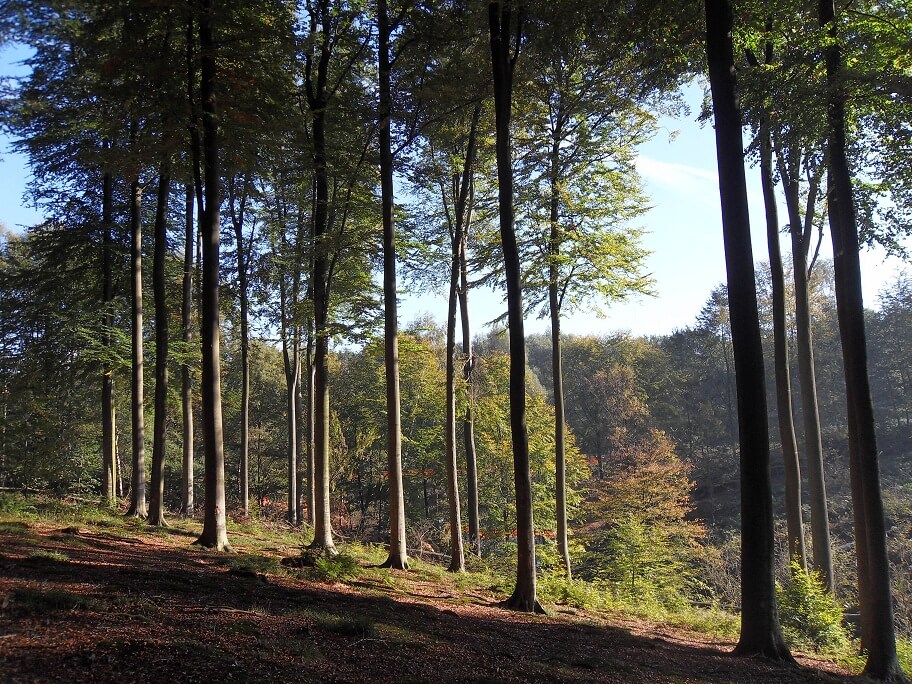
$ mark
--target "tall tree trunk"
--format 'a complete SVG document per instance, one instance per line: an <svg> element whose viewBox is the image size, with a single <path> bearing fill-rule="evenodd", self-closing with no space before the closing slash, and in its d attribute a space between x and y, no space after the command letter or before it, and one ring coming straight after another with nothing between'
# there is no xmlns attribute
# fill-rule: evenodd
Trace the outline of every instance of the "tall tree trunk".
<svg viewBox="0 0 912 684"><path fill-rule="evenodd" d="M768 115L764 114L760 125L761 179L766 217L767 240L770 263L773 317L774 361L778 423L785 475L785 496L789 559L798 561L803 569L807 569L801 496L801 482L799 458L795 434L791 395L791 386L788 353L784 275L779 238L779 225L772 168L772 154ZM766 50L771 53L771 45Z"/></svg>
<svg viewBox="0 0 912 684"><path fill-rule="evenodd" d="M810 218L816 198L816 184L812 185L809 195L807 217L803 220L801 215L798 180L792 175L781 173L789 217L792 251L796 322L796 336L806 459L808 474L809 499L811 511L812 555L814 568L819 571L828 590L833 590L833 570L823 463L823 450L817 394L813 344L812 322L810 312L808 259L810 243ZM780 164L780 171L786 170L786 164Z"/></svg>
<svg viewBox="0 0 912 684"><path fill-rule="evenodd" d="M185 346L184 359L181 364L182 438L182 494L181 515L192 516L194 508L194 436L191 367L186 356L189 350L192 337L192 328L191 317L193 293L194 203L194 191L192 186L188 184L185 190L185 232L182 286L182 305L181 310L182 338Z"/></svg>
<svg viewBox="0 0 912 684"><path fill-rule="evenodd" d="M241 381L240 432L240 493L243 515L249 515L249 414L250 392L249 333L248 253L243 234L243 228L248 190L248 180L245 176L239 208L236 215L232 204L232 219L236 244L236 263L238 275L240 310Z"/></svg>
<svg viewBox="0 0 912 684"><path fill-rule="evenodd" d="M489 5L489 23L495 105L499 217L507 290L510 361L510 420L512 440L517 528L517 586L505 605L515 610L544 612L536 597L535 545L531 477L526 421L525 352L520 262L514 227L513 182L510 130L513 70L519 47L518 41L511 56L512 0L490 0ZM521 37L521 26L516 31L517 42Z"/></svg>
<svg viewBox="0 0 912 684"><path fill-rule="evenodd" d="M828 89L827 110L829 167L828 182L830 226L833 243L837 310L842 345L847 399L851 467L853 502L862 504L853 511L866 535L855 543L864 547L868 567L859 569L860 582L867 580L867 589L860 589L860 595L866 600L861 607L868 651L864 674L877 679L893 681L905 681L897 659L889 565L874 418L867 367L867 354L859 255L859 245L850 169L846 152L845 90L842 81L843 68L833 0L819 0L819 19L822 27L828 28L833 41L825 50Z"/></svg>
<svg viewBox="0 0 912 684"><path fill-rule="evenodd" d="M219 186L220 180L218 126L216 102L216 47L212 24L215 0L200 0L199 25L201 73L200 99L202 103L203 145L203 172L205 184L205 198L200 229L203 250L201 279L202 413L205 472L205 490L203 530L196 543L219 550L230 550L226 525L223 432L220 377L219 276L220 225L219 214Z"/></svg>
<svg viewBox="0 0 912 684"><path fill-rule="evenodd" d="M383 271L386 404L387 414L387 461L390 529L389 555L383 566L401 569L408 569L402 472L400 384L399 371L395 228L393 217L393 162L390 121L392 104L391 99L390 29L386 0L377 0L379 101L378 112L381 195L383 237Z"/></svg>
<svg viewBox="0 0 912 684"><path fill-rule="evenodd" d="M130 184L131 263L132 341L131 415L132 459L131 501L126 515L134 517L146 517L144 429L143 346L142 258L141 199L142 189L137 177Z"/></svg>
<svg viewBox="0 0 912 684"><path fill-rule="evenodd" d="M162 526L167 524L164 515L164 478L168 377L168 310L166 298L165 265L167 254L167 214L170 186L170 172L167 162L162 162L160 172L154 231L153 282L155 305L155 336L156 342L154 410L153 443L150 508L148 522L153 525Z"/></svg>
<svg viewBox="0 0 912 684"><path fill-rule="evenodd" d="M107 506L113 506L116 500L116 441L114 403L114 384L113 369L108 361L102 370L102 493ZM113 199L113 178L111 172L105 172L103 176L102 215L102 292L103 318L102 346L110 356L112 341L113 316L110 310L113 299L113 284L111 258L112 249Z"/></svg>
<svg viewBox="0 0 912 684"><path fill-rule="evenodd" d="M306 466L303 462L304 430L302 424L303 410L302 371L302 358L300 332L300 327L298 327L298 334L295 341L298 359L297 366L296 393L295 399L296 453L296 524L301 525L305 522L304 503L303 499L305 483L304 482Z"/></svg>
<svg viewBox="0 0 912 684"><path fill-rule="evenodd" d="M554 142L550 156L550 195L549 282L548 287L551 330L552 362L552 376L555 419L555 494L557 534L556 542L567 579L573 578L569 553L566 496L567 492L566 483L565 415L563 383L560 322L561 306L559 291L559 261L561 240L559 226L559 162L561 131L557 127L553 136Z"/></svg>
<svg viewBox="0 0 912 684"><path fill-rule="evenodd" d="M329 350L327 277L328 273L327 245L328 199L328 182L325 152L325 120L323 111L315 111L313 133L317 194L314 219L313 299L315 334L314 357L314 400L315 428L314 432L316 501L315 506L315 534L312 546L331 554L335 553L331 527L330 506L329 458L330 440L329 371L328 364Z"/></svg>
<svg viewBox="0 0 912 684"><path fill-rule="evenodd" d="M775 595L773 522L768 430L762 349L750 237L740 112L737 102L732 37L733 16L730 0L706 0L707 54L714 116L723 229L738 400L741 478L742 548L741 552L742 596L741 638L735 652L741 655L761 655L775 659L792 660L781 634Z"/></svg>
<svg viewBox="0 0 912 684"><path fill-rule="evenodd" d="M282 345L283 349L283 358L286 380L287 441L286 446L287 480L288 487L287 510L287 520L293 526L298 523L297 514L297 444L298 440L296 416L297 384L299 375L297 367L299 363L298 350L293 340L289 343L286 329L283 333Z"/></svg>
<svg viewBox="0 0 912 684"><path fill-rule="evenodd" d="M306 443L307 463L306 467L307 485L307 521L312 527L315 523L315 489L314 438L314 393L315 367L313 362L314 344L310 321L308 325L306 356L307 378L306 423Z"/></svg>
<svg viewBox="0 0 912 684"><path fill-rule="evenodd" d="M459 298L462 335L463 377L466 388L467 397L463 421L463 442L466 461L467 498L469 537L469 547L480 558L482 551L479 521L477 453L474 434L474 391L472 385L475 360L471 342L471 335L468 306L467 229L463 235L463 242L460 252L460 283Z"/></svg>

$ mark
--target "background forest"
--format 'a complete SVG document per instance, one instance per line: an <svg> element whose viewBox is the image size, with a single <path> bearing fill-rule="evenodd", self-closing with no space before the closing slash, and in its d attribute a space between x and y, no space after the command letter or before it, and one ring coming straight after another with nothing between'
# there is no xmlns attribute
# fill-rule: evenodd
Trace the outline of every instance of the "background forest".
<svg viewBox="0 0 912 684"><path fill-rule="evenodd" d="M212 469L194 454L202 448L224 459L224 507L235 520L258 515L306 527L328 551L337 539L389 544L393 566L398 528L410 555L511 572L520 546L511 436L511 348L503 317L482 330L470 306L473 287L504 288L504 243L498 231L497 135L484 16L461 3L274 2L253 5L162 2L4 2L0 35L31 47L30 75L9 84L1 121L32 161L32 195L48 219L22 233L0 230L0 488L101 499L160 525L167 515L197 515ZM720 284L692 325L663 337L579 336L560 331L561 312L605 309L628 296L652 294L639 220L649 204L634 166L638 145L653 136L658 115L680 106L678 88L702 71L700 6L593 8L556 1L525 17L512 86L514 206L525 313L550 319L553 334L526 338L525 401L537 571L545 588L583 601L588 592L642 610L740 607L738 413L728 294ZM784 277L778 248L756 277L765 357L783 622L792 641L826 647L845 637L810 631L799 604L812 595L824 607L830 587L839 606L826 628L858 613L845 399L833 266L814 249L827 214L821 104L811 94L824 75L811 69L821 35L797 36L815 17L783 2L774 24L749 11L736 38L744 60L743 97L751 163L767 163L789 214L772 232L790 237L792 252ZM912 272L886 287L865 315L897 627L912 637ZM865 174L856 191L865 238L898 252L909 221L908 98L876 91L853 100L851 162ZM841 17L850 55L873 54L871 71L908 83L908 56L895 56L910 15L891 5ZM773 359L777 287L783 291L799 480L788 475ZM396 296L402 292L448 292L449 308L397 327ZM786 492L798 487L808 531L786 532ZM789 560L821 573L797 588Z"/></svg>

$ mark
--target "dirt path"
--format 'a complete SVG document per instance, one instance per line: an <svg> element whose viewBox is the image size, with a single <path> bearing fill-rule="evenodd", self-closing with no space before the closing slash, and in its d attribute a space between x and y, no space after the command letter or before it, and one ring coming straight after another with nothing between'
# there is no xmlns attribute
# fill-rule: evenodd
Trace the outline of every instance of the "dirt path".
<svg viewBox="0 0 912 684"><path fill-rule="evenodd" d="M6 525L0 536L0 682L431 682L815 682L849 682L828 663L802 660L802 668L789 668L727 655L732 645L669 628L624 619L598 620L579 615L528 616L504 611L483 597L455 595L439 585L397 573L394 583L329 584L276 575L226 569L223 557L189 547L192 538L145 535L133 539L111 532L30 524L19 530Z"/></svg>

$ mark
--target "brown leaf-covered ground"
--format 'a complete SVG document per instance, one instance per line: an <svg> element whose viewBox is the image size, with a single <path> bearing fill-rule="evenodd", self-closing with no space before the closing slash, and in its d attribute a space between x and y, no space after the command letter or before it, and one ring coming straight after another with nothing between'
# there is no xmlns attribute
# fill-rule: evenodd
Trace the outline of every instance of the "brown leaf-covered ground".
<svg viewBox="0 0 912 684"><path fill-rule="evenodd" d="M4 523L0 530L0 682L434 682L838 682L850 680L830 663L801 657L797 668L729 655L732 645L676 628L549 606L549 617L518 614L498 607L494 597L477 591L464 592L416 573L379 570L351 584L307 580L301 572L255 572L226 562L226 556L191 547L192 532L153 533L136 524L125 530L89 525L66 527L48 522ZM254 546L254 540L236 532L231 538L236 550L292 557L298 548Z"/></svg>

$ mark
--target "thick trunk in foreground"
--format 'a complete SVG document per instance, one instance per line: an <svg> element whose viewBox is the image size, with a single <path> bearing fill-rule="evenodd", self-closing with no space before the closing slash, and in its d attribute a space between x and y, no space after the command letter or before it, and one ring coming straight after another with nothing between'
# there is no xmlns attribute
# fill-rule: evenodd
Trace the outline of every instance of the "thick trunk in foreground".
<svg viewBox="0 0 912 684"><path fill-rule="evenodd" d="M134 179L130 186L131 263L132 374L131 379L132 472L130 505L125 515L146 518L145 465L144 437L143 334L142 263L141 195L142 189L138 179Z"/></svg>
<svg viewBox="0 0 912 684"><path fill-rule="evenodd" d="M867 366L867 354L856 217L853 200L851 174L846 153L845 92L841 82L843 66L839 44L835 42L826 49L827 84L829 89L827 108L829 168L828 177L830 224L833 244L837 310L842 345L848 409L853 503L862 505L854 510L856 520L861 520L865 536L855 542L865 547L867 588L860 588L860 595L866 600L861 607L868 654L864 674L879 680L905 681L897 657L888 555L873 410ZM829 27L831 36L836 39L834 0L819 0L819 18L821 26Z"/></svg>
<svg viewBox="0 0 912 684"><path fill-rule="evenodd" d="M733 18L730 0L706 0L707 52L714 117L721 205L738 402L741 478L742 550L742 606L741 635L735 654L792 660L781 634L775 595L773 518L767 417L763 362L750 235L741 128L742 122L737 102L732 39Z"/></svg>
<svg viewBox="0 0 912 684"><path fill-rule="evenodd" d="M150 504L148 522L153 525L166 525L164 513L164 476L168 378L168 310L166 298L165 263L167 252L167 212L170 184L170 174L165 163L161 165L154 230L153 285L155 305L155 337L156 343L154 408L153 441Z"/></svg>
<svg viewBox="0 0 912 684"><path fill-rule="evenodd" d="M181 365L182 438L182 459L181 516L192 516L194 507L194 437L191 370L189 361L185 358ZM182 336L185 347L185 354L189 349L192 336L191 314L193 286L194 210L194 191L191 185L185 187L185 233L182 287L182 301L181 314Z"/></svg>
<svg viewBox="0 0 912 684"><path fill-rule="evenodd" d="M201 304L202 390L202 430L204 443L205 487L203 530L196 543L218 550L230 550L226 524L223 433L220 376L219 275L220 224L219 217L219 149L215 81L216 75L215 44L212 25L213 0L200 0L199 28L201 61L201 83L200 96L203 107L203 162L205 185L205 198L200 229L202 244Z"/></svg>
<svg viewBox="0 0 912 684"><path fill-rule="evenodd" d="M773 316L774 362L778 424L785 473L785 501L789 556L790 560L798 560L802 568L807 569L801 496L801 482L799 458L794 427L794 416L792 408L790 375L788 353L784 276L779 239L779 227L772 167L772 154L768 119L764 114L760 128L761 161L760 168L766 218L767 239L770 264Z"/></svg>
<svg viewBox="0 0 912 684"><path fill-rule="evenodd" d="M106 506L113 506L117 498L116 485L117 475L115 451L116 445L114 402L114 385L113 370L107 362L102 371L102 390L101 394L102 418L102 493ZM110 309L113 298L113 284L111 260L112 245L113 201L113 178L111 172L106 172L103 177L102 222L102 293L103 319L102 346L109 354L112 346L112 336L113 318Z"/></svg>
<svg viewBox="0 0 912 684"><path fill-rule="evenodd" d="M535 547L531 479L526 421L525 352L520 262L514 227L513 184L510 131L513 71L515 54L511 56L511 0L492 0L489 4L489 24L495 104L496 132L496 148L501 241L503 250L507 292L510 360L510 418L513 456L517 533L517 574L515 590L506 603L510 609L532 612L543 612L536 595Z"/></svg>
<svg viewBox="0 0 912 684"><path fill-rule="evenodd" d="M407 570L408 562L406 544L405 513L402 474L400 384L399 374L395 227L393 217L393 164L390 123L391 109L391 69L389 53L390 30L386 0L378 0L377 7L378 19L379 99L378 110L382 223L383 229L384 319L385 347L384 351L387 421L387 459L390 531L389 538L389 555L383 566Z"/></svg>

